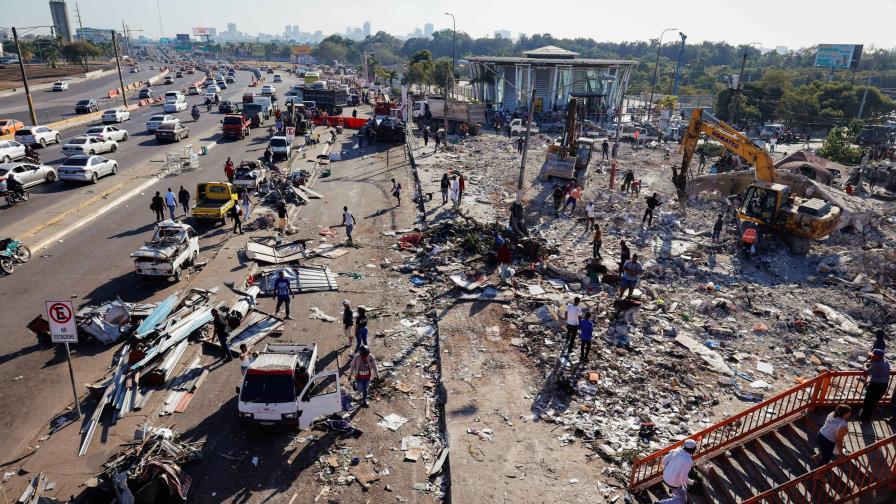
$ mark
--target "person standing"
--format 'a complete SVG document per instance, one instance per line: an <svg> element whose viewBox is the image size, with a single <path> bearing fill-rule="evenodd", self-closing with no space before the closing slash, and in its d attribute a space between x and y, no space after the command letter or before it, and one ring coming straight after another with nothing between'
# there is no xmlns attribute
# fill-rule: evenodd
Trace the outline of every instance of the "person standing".
<svg viewBox="0 0 896 504"><path fill-rule="evenodd" d="M452 179L450 191L450 198L453 204L454 209L458 209L460 204L460 196L459 198L460 191L458 179L455 175Z"/></svg>
<svg viewBox="0 0 896 504"><path fill-rule="evenodd" d="M522 154L525 141L523 137L521 136L516 140L518 154Z"/></svg>
<svg viewBox="0 0 896 504"><path fill-rule="evenodd" d="M219 311L214 307L211 311L213 322L214 333L218 340L222 348L225 355L224 360L227 362L233 360L228 344L229 328L224 314Z"/></svg>
<svg viewBox="0 0 896 504"><path fill-rule="evenodd" d="M697 442L691 439L686 439L681 447L675 449L670 452L662 459L663 475L663 482L668 486L671 491L671 497L660 501L659 504L686 504L689 499L687 489L688 485L695 483L689 478L689 474L693 465L693 455L697 449Z"/></svg>
<svg viewBox="0 0 896 504"><path fill-rule="evenodd" d="M561 206L563 202L564 194L563 188L558 184L554 184L554 189L552 194L554 210L555 210L555 216L559 217L560 211Z"/></svg>
<svg viewBox="0 0 896 504"><path fill-rule="evenodd" d="M285 235L287 227L287 218L288 212L287 207L285 201L280 201L277 207L278 219L278 226L280 234Z"/></svg>
<svg viewBox="0 0 896 504"><path fill-rule="evenodd" d="M624 240L620 240L620 255L619 270L620 274L622 274L625 263L628 262L631 256L629 248Z"/></svg>
<svg viewBox="0 0 896 504"><path fill-rule="evenodd" d="M512 264L512 254L510 246L510 241L502 236L500 232L496 236L496 253L502 282L506 282L510 277L510 267Z"/></svg>
<svg viewBox="0 0 896 504"><path fill-rule="evenodd" d="M719 213L713 227L712 236L712 242L716 243L719 241L722 229L723 229L723 214Z"/></svg>
<svg viewBox="0 0 896 504"><path fill-rule="evenodd" d="M371 379L378 378L378 370L376 361L370 353L369 349L366 345L362 345L357 353L352 359L350 367L350 376L354 379L356 388L362 394L362 407L369 407L368 398L368 390Z"/></svg>
<svg viewBox="0 0 896 504"><path fill-rule="evenodd" d="M422 136L424 143L424 147L428 146L429 137L429 133L428 126L425 126L422 131Z"/></svg>
<svg viewBox="0 0 896 504"><path fill-rule="evenodd" d="M699 151L699 157L698 174L702 174L705 168L706 164L706 157L704 149L701 148Z"/></svg>
<svg viewBox="0 0 896 504"><path fill-rule="evenodd" d="M442 205L447 204L448 200L448 196L451 183L448 177L448 173L444 173L442 179L441 177L440 186L442 197Z"/></svg>
<svg viewBox="0 0 896 504"><path fill-rule="evenodd" d="M393 178L392 180L391 178L392 186L391 194L396 198L397 202L396 206L401 206L401 184L399 183Z"/></svg>
<svg viewBox="0 0 896 504"><path fill-rule="evenodd" d="M355 352L358 352L362 346L368 346L368 319L366 313L366 308L360 305L357 311L357 316L355 322L355 337L356 343Z"/></svg>
<svg viewBox="0 0 896 504"><path fill-rule="evenodd" d="M234 165L230 157L228 157L225 163L224 169L226 178L227 178L228 182L232 184L234 180L235 170Z"/></svg>
<svg viewBox="0 0 896 504"><path fill-rule="evenodd" d="M602 258L600 250L602 245L602 231L599 224L595 223L594 228L594 232L592 244L593 248L593 252L592 257L601 261L602 261Z"/></svg>
<svg viewBox="0 0 896 504"><path fill-rule="evenodd" d="M769 142L770 146L770 151L771 153L775 153L776 143L777 145L778 138L777 134L776 134L771 137Z"/></svg>
<svg viewBox="0 0 896 504"><path fill-rule="evenodd" d="M465 192L465 184L466 180L463 173L459 173L458 178L458 189L459 187L458 196L458 204L462 203L462 199Z"/></svg>
<svg viewBox="0 0 896 504"><path fill-rule="evenodd" d="M342 221L341 225L345 226L347 241L346 243L349 245L353 245L353 239L352 234L355 220L351 212L349 211L347 206L343 207Z"/></svg>
<svg viewBox="0 0 896 504"><path fill-rule="evenodd" d="M586 231L590 230L591 228L595 226L595 212L594 205L593 201L589 201L586 207Z"/></svg>
<svg viewBox="0 0 896 504"><path fill-rule="evenodd" d="M248 219L250 215L251 205L251 201L249 191L245 190L242 194L241 203L243 212L242 217L245 221Z"/></svg>
<svg viewBox="0 0 896 504"><path fill-rule="evenodd" d="M604 139L601 145L602 155L602 160L604 160L609 161L609 144L607 139Z"/></svg>
<svg viewBox="0 0 896 504"><path fill-rule="evenodd" d="M884 350L880 349L875 349L869 354L870 360L865 365L863 376L865 383L865 395L860 420L865 422L870 420L879 402L886 392L890 377L890 365L884 355Z"/></svg>
<svg viewBox="0 0 896 504"><path fill-rule="evenodd" d="M433 137L435 144L434 149L434 153L438 151L440 146L440 136L438 130L437 130L433 132Z"/></svg>
<svg viewBox="0 0 896 504"><path fill-rule="evenodd" d="M351 347L352 341L352 329L354 325L354 316L351 305L349 300L342 300L343 310L343 321L344 335L346 338L346 343L345 348Z"/></svg>
<svg viewBox="0 0 896 504"><path fill-rule="evenodd" d="M239 345L240 352L239 354L241 375L245 375L246 372L250 366L252 361L252 354L249 348L244 342Z"/></svg>
<svg viewBox="0 0 896 504"><path fill-rule="evenodd" d="M170 217L172 221L175 221L175 211L177 204L177 199L171 188L169 187L166 193L165 198L165 203L169 210Z"/></svg>
<svg viewBox="0 0 896 504"><path fill-rule="evenodd" d="M633 170L627 170L623 177L622 184L620 190L624 193L628 192L631 184L634 179Z"/></svg>
<svg viewBox="0 0 896 504"><path fill-rule="evenodd" d="M242 228L241 217L242 211L239 205L233 204L228 211L228 215L233 221L233 233L236 234L236 233L243 234Z"/></svg>
<svg viewBox="0 0 896 504"><path fill-rule="evenodd" d="M821 466L825 465L830 462L835 454L839 455L843 453L843 441L849 430L847 423L847 419L851 416L852 410L849 405L839 404L834 411L828 414L823 425L817 435L817 439L819 446L818 453L812 457L813 462Z"/></svg>
<svg viewBox="0 0 896 504"><path fill-rule="evenodd" d="M593 335L593 324L590 319L592 315L590 311L586 311L583 317L579 322L580 353L580 365L584 365L587 364L592 343Z"/></svg>
<svg viewBox="0 0 896 504"><path fill-rule="evenodd" d="M645 211L644 215L642 219L642 227L646 220L647 226L651 226L654 212L655 208L661 205L658 193L654 192L652 196L646 198L647 207Z"/></svg>
<svg viewBox="0 0 896 504"><path fill-rule="evenodd" d="M634 290L637 285L639 280L643 274L643 267L639 261L638 254L634 254L623 266L623 271L620 286L619 297L622 298L626 290L628 290L628 298L632 295Z"/></svg>
<svg viewBox="0 0 896 504"><path fill-rule="evenodd" d="M292 320L290 313L290 298L294 297L294 293L292 292L290 282L285 275L285 271L281 270L277 278L274 283L274 291L277 299L275 311L275 316L278 316L281 306L285 304L285 320Z"/></svg>
<svg viewBox="0 0 896 504"><path fill-rule="evenodd" d="M579 306L581 299L580 297L575 297L572 303L568 303L566 306L566 353L567 355L572 352L575 343L576 337L579 327L579 321L583 314L582 310Z"/></svg>
<svg viewBox="0 0 896 504"><path fill-rule="evenodd" d="M164 219L164 199L160 196L160 192L157 190L151 201L150 209L154 211L156 220L157 223Z"/></svg>
<svg viewBox="0 0 896 504"><path fill-rule="evenodd" d="M183 187L185 186L180 186L178 194L178 200L184 212L185 216L189 214L190 195L188 191Z"/></svg>

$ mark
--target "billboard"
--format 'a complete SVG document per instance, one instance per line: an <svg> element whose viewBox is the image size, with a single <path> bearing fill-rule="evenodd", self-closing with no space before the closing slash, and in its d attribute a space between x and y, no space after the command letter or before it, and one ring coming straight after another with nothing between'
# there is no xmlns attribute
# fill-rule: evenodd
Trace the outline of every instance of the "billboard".
<svg viewBox="0 0 896 504"><path fill-rule="evenodd" d="M209 35L209 28L205 27L193 27L192 30L193 36L202 37Z"/></svg>
<svg viewBox="0 0 896 504"><path fill-rule="evenodd" d="M838 69L855 69L857 66L861 57L863 45L839 44L819 44L817 51L814 66L818 67Z"/></svg>
<svg viewBox="0 0 896 504"><path fill-rule="evenodd" d="M189 34L176 34L176 39L177 43L181 43L188 42L190 41L190 37Z"/></svg>
<svg viewBox="0 0 896 504"><path fill-rule="evenodd" d="M292 54L296 56L301 55L310 55L312 50L311 46L305 45L296 45L291 47Z"/></svg>

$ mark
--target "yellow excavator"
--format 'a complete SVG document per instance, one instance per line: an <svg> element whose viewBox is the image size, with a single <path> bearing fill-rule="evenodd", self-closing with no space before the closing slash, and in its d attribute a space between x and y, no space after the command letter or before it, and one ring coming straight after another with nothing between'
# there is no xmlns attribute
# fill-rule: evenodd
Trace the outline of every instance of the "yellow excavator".
<svg viewBox="0 0 896 504"><path fill-rule="evenodd" d="M755 169L755 180L745 192L738 214L741 224L741 232L754 237L757 230L773 232L789 243L793 254L806 255L809 251L811 240L823 238L833 232L841 213L840 208L818 198L802 198L793 194L792 188L779 182L770 156L765 149L756 145L747 137L701 108L693 109L691 120L682 142L683 159L680 168L673 167L673 180L681 202L685 201L688 168L697 148L701 133L720 143L724 148L749 162ZM747 234L746 229L755 229Z"/></svg>

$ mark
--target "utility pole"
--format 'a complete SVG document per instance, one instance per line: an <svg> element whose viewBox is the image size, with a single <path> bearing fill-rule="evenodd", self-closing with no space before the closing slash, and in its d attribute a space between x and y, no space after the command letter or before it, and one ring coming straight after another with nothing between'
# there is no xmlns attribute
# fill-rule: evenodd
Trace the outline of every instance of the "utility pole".
<svg viewBox="0 0 896 504"><path fill-rule="evenodd" d="M658 69L658 62L660 57L660 53L662 45L662 39L665 32L670 31L676 30L678 28L667 28L661 32L658 42L657 54L656 58L653 78L648 106L647 118L647 122L649 122L651 116L654 93L656 85Z"/></svg>
<svg viewBox="0 0 896 504"><path fill-rule="evenodd" d="M731 116L731 125L736 127L736 120L738 112L738 108L741 94L742 93L741 89L744 71L745 69L745 64L747 60L748 54L745 52L742 57L742 62L740 70L737 85L733 97L733 112Z"/></svg>
<svg viewBox="0 0 896 504"><path fill-rule="evenodd" d="M866 101L869 88L871 84L871 77L869 76L863 95L857 117L859 119L861 119Z"/></svg>
<svg viewBox="0 0 896 504"><path fill-rule="evenodd" d="M28 83L27 76L25 71L24 62L16 28L12 26L11 30L13 35L14 42L18 56L18 60L23 83L30 114L31 121L32 125L37 126L38 124L33 102Z"/></svg>
<svg viewBox="0 0 896 504"><path fill-rule="evenodd" d="M446 73L444 85L444 95L443 118L443 122L445 134L444 141L447 147L448 133L448 93L449 79L453 79L453 69L449 69L451 70Z"/></svg>
<svg viewBox="0 0 896 504"><path fill-rule="evenodd" d="M123 19L122 21L123 33L125 35L125 39L128 57L131 58L133 57L130 46L130 37L128 29Z"/></svg>
<svg viewBox="0 0 896 504"><path fill-rule="evenodd" d="M76 12L78 19L79 26L81 33L79 40L84 40L84 33L83 26L78 5L76 1Z"/></svg>
<svg viewBox="0 0 896 504"><path fill-rule="evenodd" d="M687 36L680 32L679 34L681 38L681 45L679 51L675 70L672 90L671 94L674 96L678 95L679 86L681 69L682 65L683 56L685 49L685 43Z"/></svg>
<svg viewBox="0 0 896 504"><path fill-rule="evenodd" d="M615 105L617 111L616 130L612 154L611 169L609 183L609 189L614 190L615 180L617 170L617 160L616 156L618 152L618 147L621 134L621 123L623 112L622 106L624 94L628 83L631 71L631 67L626 67L626 68L623 74L619 92L620 96L618 101Z"/></svg>
<svg viewBox="0 0 896 504"><path fill-rule="evenodd" d="M128 107L127 99L126 95L125 86L123 82L123 79L121 67L121 58L119 57L118 44L116 39L116 35L115 30L111 30L112 44L114 51L120 84L120 90L124 106Z"/></svg>
<svg viewBox="0 0 896 504"><path fill-rule="evenodd" d="M520 165L516 195L515 201L511 207L510 224L515 233L527 236L528 232L525 226L522 199L525 176L526 164L532 122L534 111L534 102L536 95L536 90L533 86L527 118L526 129L523 148Z"/></svg>
<svg viewBox="0 0 896 504"><path fill-rule="evenodd" d="M164 33L162 19L162 13L159 0L157 0L157 8L159 21L160 33L160 38L164 37Z"/></svg>

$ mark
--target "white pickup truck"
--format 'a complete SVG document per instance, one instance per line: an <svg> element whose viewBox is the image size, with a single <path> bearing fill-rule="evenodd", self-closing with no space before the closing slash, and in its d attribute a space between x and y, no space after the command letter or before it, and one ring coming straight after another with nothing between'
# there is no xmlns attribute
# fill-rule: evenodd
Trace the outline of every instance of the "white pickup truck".
<svg viewBox="0 0 896 504"><path fill-rule="evenodd" d="M140 275L169 277L173 276L176 281L180 280L184 267L192 264L196 261L199 251L198 235L192 227L187 224L166 220L157 224L152 240L130 255L134 258L136 273Z"/></svg>
<svg viewBox="0 0 896 504"><path fill-rule="evenodd" d="M519 118L511 120L508 126L512 135L525 135L526 129L526 122ZM539 130L536 126L532 125L530 129L530 134L535 134L539 132Z"/></svg>
<svg viewBox="0 0 896 504"><path fill-rule="evenodd" d="M244 160L235 169L233 185L250 189L251 190L257 190L266 181L266 170L258 160Z"/></svg>
<svg viewBox="0 0 896 504"><path fill-rule="evenodd" d="M243 378L242 386L237 388L240 423L246 427L272 427L297 425L301 429L308 429L315 419L331 415L342 411L342 396L338 370L316 373L317 344L269 343L248 368Z"/></svg>

